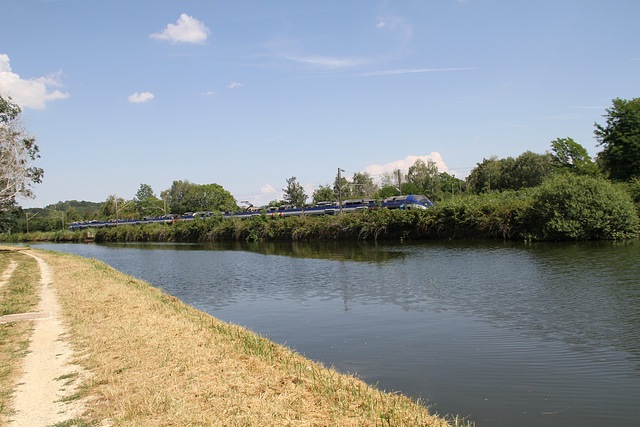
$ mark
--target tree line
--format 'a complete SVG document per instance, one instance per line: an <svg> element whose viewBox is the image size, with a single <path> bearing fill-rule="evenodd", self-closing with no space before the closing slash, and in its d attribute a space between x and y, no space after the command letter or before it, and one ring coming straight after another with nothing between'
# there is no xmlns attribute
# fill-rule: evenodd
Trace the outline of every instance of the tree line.
<svg viewBox="0 0 640 427"><path fill-rule="evenodd" d="M292 205L302 207L325 201L334 201L358 198L377 199L403 194L423 194L436 203L462 196L493 194L537 188L557 175L572 175L578 180L589 178L604 180L623 186L637 204L640 200L640 98L629 100L615 99L604 115L605 124L595 124L594 135L602 149L593 160L585 148L570 137L558 138L550 142L550 150L541 154L527 151L516 157L499 158L494 155L477 164L466 179L462 180L439 170L436 163L419 159L404 173L398 170L384 175L378 181L366 172L357 172L349 179L338 171L332 185L321 186L309 197L296 177L287 178L282 200L272 200L268 206ZM157 195L149 184L141 184L134 197L129 200L111 194L103 203L68 201L55 204L43 209L21 209L16 202L16 197L32 196L31 186L41 181L44 172L31 164L38 156L38 148L33 138L18 124L19 108L0 95L0 153L2 204L0 211L0 231L49 231L63 228L72 221L141 218L201 211L217 211L230 212L242 210L237 200L219 184L197 184L184 180L174 181L171 187Z"/></svg>

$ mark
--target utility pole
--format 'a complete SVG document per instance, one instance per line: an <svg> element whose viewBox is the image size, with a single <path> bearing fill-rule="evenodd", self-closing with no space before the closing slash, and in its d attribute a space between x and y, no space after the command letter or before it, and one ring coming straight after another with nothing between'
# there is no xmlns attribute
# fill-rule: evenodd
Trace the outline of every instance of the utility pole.
<svg viewBox="0 0 640 427"><path fill-rule="evenodd" d="M38 213L32 214L31 217L30 217L28 212L25 212L26 216L26 232L29 233L29 219L34 217L39 214Z"/></svg>
<svg viewBox="0 0 640 427"><path fill-rule="evenodd" d="M402 185L401 178L401 171L399 168L397 171L398 183L398 187L400 194L400 196L402 196L402 192L401 183Z"/></svg>
<svg viewBox="0 0 640 427"><path fill-rule="evenodd" d="M342 204L342 191L341 176L341 172L343 172L345 171L339 168L338 169L338 179L339 199L340 213L341 215L343 211Z"/></svg>
<svg viewBox="0 0 640 427"><path fill-rule="evenodd" d="M124 209L129 202L125 202L118 210L118 203L117 196L114 195L115 204L116 222L116 227L118 227L118 225L119 219L118 221L119 210Z"/></svg>
<svg viewBox="0 0 640 427"><path fill-rule="evenodd" d="M62 210L60 215L53 213L51 214L61 219L62 225L62 230L64 230L64 210L63 212Z"/></svg>

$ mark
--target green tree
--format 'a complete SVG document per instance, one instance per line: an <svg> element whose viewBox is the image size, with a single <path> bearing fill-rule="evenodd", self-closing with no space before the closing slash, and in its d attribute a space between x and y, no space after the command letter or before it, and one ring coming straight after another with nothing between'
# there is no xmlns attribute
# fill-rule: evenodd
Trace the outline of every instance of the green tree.
<svg viewBox="0 0 640 427"><path fill-rule="evenodd" d="M435 200L441 199L441 192L442 192L439 173L437 165L434 161L429 160L425 163L422 159L417 159L409 169L406 178L407 182L414 184L415 188L411 193L419 193ZM403 194L407 194L404 189L403 187Z"/></svg>
<svg viewBox="0 0 640 427"><path fill-rule="evenodd" d="M569 138L561 138L551 141L552 161L553 166L559 170L568 171L583 175L596 175L598 171L597 165L593 162L586 149L582 145Z"/></svg>
<svg viewBox="0 0 640 427"><path fill-rule="evenodd" d="M326 186L320 185L318 189L315 190L312 196L313 202L315 204L325 201L338 201L338 196L330 186Z"/></svg>
<svg viewBox="0 0 640 427"><path fill-rule="evenodd" d="M305 204L308 196L306 194L301 184L297 182L297 177L292 177L287 180L287 187L282 190L284 193L283 200L286 204L290 204L302 208Z"/></svg>
<svg viewBox="0 0 640 427"><path fill-rule="evenodd" d="M39 149L34 137L27 134L20 121L21 108L12 102L10 97L6 98L0 94L0 209L5 209L15 205L17 197L33 198L32 185L42 182L43 169L33 166L33 162L39 157Z"/></svg>
<svg viewBox="0 0 640 427"><path fill-rule="evenodd" d="M65 221L68 223L75 221L80 221L81 217L79 213L75 207L70 207L64 212L65 214Z"/></svg>
<svg viewBox="0 0 640 427"><path fill-rule="evenodd" d="M617 98L613 100L613 106L607 109L606 119L606 125L595 124L596 128L594 132L597 140L603 149L597 156L597 162L608 174L611 179L621 181L626 181L632 178L640 176L640 98L635 98L631 100L625 100Z"/></svg>
<svg viewBox="0 0 640 427"><path fill-rule="evenodd" d="M493 191L516 190L524 188L535 187L539 185L553 172L552 159L551 154L537 154L530 151L526 151L516 158L510 157L498 160L497 156L493 156L489 159L483 159L483 163L478 163L476 168L473 169L467 180L468 189L475 194L486 193Z"/></svg>
<svg viewBox="0 0 640 427"><path fill-rule="evenodd" d="M189 189L195 185L186 180L178 180L173 182L171 187L161 193L161 197L167 204L170 213L177 214L181 214L188 211L185 207L185 199Z"/></svg>
<svg viewBox="0 0 640 427"><path fill-rule="evenodd" d="M487 159L483 159L482 163L477 163L477 165L471 172L467 180L468 189L475 194L487 193L500 188L499 183L502 178L502 167L501 163L495 155Z"/></svg>
<svg viewBox="0 0 640 427"><path fill-rule="evenodd" d="M343 175L337 174L334 182L333 189L334 193L338 196L337 199L339 199L339 195L342 194L342 201L353 197L352 193L353 187L349 186L349 182Z"/></svg>
<svg viewBox="0 0 640 427"><path fill-rule="evenodd" d="M552 162L552 158L550 154L538 154L530 151L526 151L520 155L513 161L509 157L504 163L502 168L503 174L500 190L518 190L524 188L538 187L553 171Z"/></svg>
<svg viewBox="0 0 640 427"><path fill-rule="evenodd" d="M133 200L137 217L142 218L146 216L159 216L164 214L164 202L157 198L151 186L147 184L141 184Z"/></svg>
<svg viewBox="0 0 640 427"><path fill-rule="evenodd" d="M370 198L374 197L375 193L377 192L378 188L370 174L367 172L358 172L353 175L353 179L348 185L352 187L351 192L351 197L356 198Z"/></svg>
<svg viewBox="0 0 640 427"><path fill-rule="evenodd" d="M386 185L379 189L375 196L376 198L380 198L381 199L394 196L398 196L400 193L397 187L393 185Z"/></svg>
<svg viewBox="0 0 640 427"><path fill-rule="evenodd" d="M442 198L451 198L455 194L461 194L465 186L465 182L458 178L445 172L441 172L439 175L439 179Z"/></svg>
<svg viewBox="0 0 640 427"><path fill-rule="evenodd" d="M239 211L240 209L233 195L217 183L198 185L194 184L189 187L183 199L179 213L203 211L216 211L231 212Z"/></svg>
<svg viewBox="0 0 640 427"><path fill-rule="evenodd" d="M109 219L122 219L131 216L131 212L127 211L127 202L122 198L120 198L115 195L110 195L107 199L102 205L99 212L100 217L106 220Z"/></svg>

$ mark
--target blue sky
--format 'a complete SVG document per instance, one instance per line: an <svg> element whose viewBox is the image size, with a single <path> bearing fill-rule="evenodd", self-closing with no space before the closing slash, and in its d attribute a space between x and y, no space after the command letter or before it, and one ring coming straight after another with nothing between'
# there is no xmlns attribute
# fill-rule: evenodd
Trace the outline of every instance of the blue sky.
<svg viewBox="0 0 640 427"><path fill-rule="evenodd" d="M614 98L632 99L640 95L640 0L539 0L411 0L238 1L96 0L0 0L0 90L22 106L24 123L40 144L42 158L36 164L45 170L44 182L34 188L37 198L20 202L27 208L68 200L104 201L111 193L130 200L143 182L159 193L178 179L200 184L219 183L239 200L261 204L280 197L287 178L294 176L309 190L332 183L340 166L348 177L363 170L376 175L399 167L405 171L418 157L435 159L443 170L464 178L482 158L516 156L525 151L546 152L557 137L572 137L594 155L600 150L593 136L594 122L604 123L602 117Z"/></svg>

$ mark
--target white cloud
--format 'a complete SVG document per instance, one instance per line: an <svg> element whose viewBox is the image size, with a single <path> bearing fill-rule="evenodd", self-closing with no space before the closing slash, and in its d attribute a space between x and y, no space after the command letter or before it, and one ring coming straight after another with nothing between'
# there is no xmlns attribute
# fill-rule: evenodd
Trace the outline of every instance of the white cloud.
<svg viewBox="0 0 640 427"><path fill-rule="evenodd" d="M276 192L276 191L271 185L267 184L260 189L260 192L263 194L272 194Z"/></svg>
<svg viewBox="0 0 640 427"><path fill-rule="evenodd" d="M275 190L271 185L267 184L260 188L260 195L255 195L249 198L250 202L256 206L262 206L267 204L271 201L276 200L280 200L284 197L284 193L280 190Z"/></svg>
<svg viewBox="0 0 640 427"><path fill-rule="evenodd" d="M127 98L129 103L142 103L147 102L153 99L154 99L154 95L152 93L148 92L143 92L141 93L135 92Z"/></svg>
<svg viewBox="0 0 640 427"><path fill-rule="evenodd" d="M5 54L0 54L0 92L6 96L10 96L15 103L22 107L26 107L36 109L44 109L46 101L68 98L70 94L57 90L49 91L48 86L54 86L58 87L62 86L61 79L62 71L50 75L33 79L23 79L17 74L12 72L10 64L9 56Z"/></svg>
<svg viewBox="0 0 640 427"><path fill-rule="evenodd" d="M201 94L204 96L212 96L216 94L216 92L214 91L206 91Z"/></svg>
<svg viewBox="0 0 640 427"><path fill-rule="evenodd" d="M151 34L150 37L161 40L166 40L172 43L188 43L203 44L211 32L202 22L184 13L182 13L175 24L169 23L165 29L160 33Z"/></svg>
<svg viewBox="0 0 640 427"><path fill-rule="evenodd" d="M236 82L231 82L227 87L230 89L234 89L234 88L246 86L242 83Z"/></svg>
<svg viewBox="0 0 640 427"><path fill-rule="evenodd" d="M433 152L427 155L419 156L410 155L403 159L390 162L382 165L375 164L366 167L365 171L375 177L381 176L385 173L391 173L399 168L405 174L411 166L419 159L423 160L425 163L429 160L435 162L438 168L439 172L450 172L444 161L440 153L436 152Z"/></svg>

